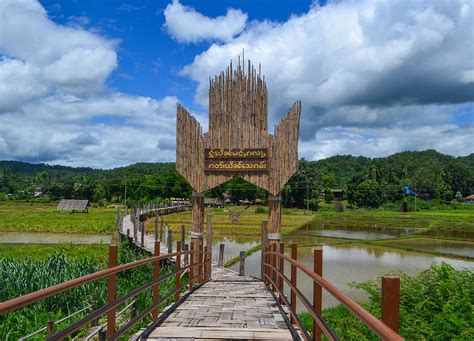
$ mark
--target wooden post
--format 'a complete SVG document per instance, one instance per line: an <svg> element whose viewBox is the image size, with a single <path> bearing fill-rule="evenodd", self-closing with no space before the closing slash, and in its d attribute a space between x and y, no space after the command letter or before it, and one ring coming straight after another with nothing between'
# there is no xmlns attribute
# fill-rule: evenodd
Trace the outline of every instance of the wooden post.
<svg viewBox="0 0 474 341"><path fill-rule="evenodd" d="M198 269L198 273L199 277L198 278L199 282L198 282L199 284L203 282L204 280L203 276L204 272L204 265L203 258L204 260L203 249L203 245L201 242L199 245L199 253L198 264L199 262Z"/></svg>
<svg viewBox="0 0 474 341"><path fill-rule="evenodd" d="M145 228L145 222L140 222L141 230L141 247L144 248L144 244Z"/></svg>
<svg viewBox="0 0 474 341"><path fill-rule="evenodd" d="M193 290L191 289L195 286L193 284L194 282L194 258L195 260L194 253L194 241L191 241L190 246L190 265L189 284L189 290Z"/></svg>
<svg viewBox="0 0 474 341"><path fill-rule="evenodd" d="M165 219L161 218L160 231L160 241L163 241L163 230L164 220Z"/></svg>
<svg viewBox="0 0 474 341"><path fill-rule="evenodd" d="M292 286L296 288L297 284L297 270L296 266L292 264L291 267L291 282ZM293 313L296 313L296 292L292 289L291 288L290 303L290 308ZM297 244L292 243L294 244L291 244L291 253L290 257L294 260L296 261L297 259ZM292 315L291 320L291 322L294 323L296 322Z"/></svg>
<svg viewBox="0 0 474 341"><path fill-rule="evenodd" d="M224 250L225 244L221 243L219 246L218 264L219 267L223 267L224 261Z"/></svg>
<svg viewBox="0 0 474 341"><path fill-rule="evenodd" d="M189 263L189 254L187 253L185 253L184 258L184 264L186 267ZM184 244L184 248L183 251L189 251L189 244Z"/></svg>
<svg viewBox="0 0 474 341"><path fill-rule="evenodd" d="M268 206L269 212L268 221L268 225L270 244L274 242L278 243L280 239L281 225L281 207L282 199L281 193L276 196L269 194L268 197Z"/></svg>
<svg viewBox="0 0 474 341"><path fill-rule="evenodd" d="M239 276L244 276L245 270L245 251L240 251L240 261L239 272Z"/></svg>
<svg viewBox="0 0 474 341"><path fill-rule="evenodd" d="M124 209L124 214L125 216L128 215L128 206L125 206Z"/></svg>
<svg viewBox="0 0 474 341"><path fill-rule="evenodd" d="M211 274L211 268L212 248L212 215L208 214L207 217L207 229L206 250L206 260L207 258L206 265L206 272L208 276L206 276L206 280L210 280Z"/></svg>
<svg viewBox="0 0 474 341"><path fill-rule="evenodd" d="M54 320L50 319L49 319L47 323L47 336L49 337L53 335L54 334L55 324Z"/></svg>
<svg viewBox="0 0 474 341"><path fill-rule="evenodd" d="M281 304L283 303L282 294L283 296L284 288L283 276L284 274L284 261L283 257L284 253L284 244L282 241L279 245L279 251L280 257L278 257L279 263L278 269L279 271L278 283L279 295L279 300Z"/></svg>
<svg viewBox="0 0 474 341"><path fill-rule="evenodd" d="M176 276L176 280L175 278L176 284L176 288L182 287L181 286L181 271L180 273L181 267L181 241L177 241L177 246L176 248L178 253L176 257L176 272L177 270ZM176 292L175 297L176 301L178 301L180 297L180 289Z"/></svg>
<svg viewBox="0 0 474 341"><path fill-rule="evenodd" d="M203 243L204 216L205 212L204 211L204 192L197 192L193 191L191 199L192 207L192 218L191 235L191 239L194 239L195 243L195 249L200 251L200 247Z"/></svg>
<svg viewBox="0 0 474 341"><path fill-rule="evenodd" d="M400 313L399 309L400 301L400 278L397 276L382 276L382 321L394 331L399 334L399 321Z"/></svg>
<svg viewBox="0 0 474 341"><path fill-rule="evenodd" d="M117 274L112 274L108 276L107 302L108 303L112 302L116 299L116 295L117 285L116 280ZM111 336L115 333L116 321L116 309L115 307L107 312L107 337ZM113 267L117 266L117 245L109 245L109 265L108 263L109 268L113 268Z"/></svg>
<svg viewBox="0 0 474 341"><path fill-rule="evenodd" d="M167 241L168 253L172 253L173 252L172 247L173 240L171 228L170 230L167 225L167 238L168 236Z"/></svg>
<svg viewBox="0 0 474 341"><path fill-rule="evenodd" d="M322 287L313 280L313 305L318 313L322 315ZM313 272L322 277L323 255L323 249L315 249L313 259ZM313 321L313 341L321 341L321 333L322 331L317 324L316 321Z"/></svg>
<svg viewBox="0 0 474 341"><path fill-rule="evenodd" d="M158 239L158 226L159 220L158 222L159 218L158 211L156 211L155 218L155 227L154 232L155 236L154 240L157 241Z"/></svg>
<svg viewBox="0 0 474 341"><path fill-rule="evenodd" d="M135 216L134 218L133 224L134 232L134 241L136 244L137 240L137 220Z"/></svg>
<svg viewBox="0 0 474 341"><path fill-rule="evenodd" d="M264 276L265 272L265 263L266 247L268 243L268 234L267 221L262 221L262 228L261 247L261 280L265 282L266 280Z"/></svg>
<svg viewBox="0 0 474 341"><path fill-rule="evenodd" d="M184 224L182 225L181 226L181 245L184 246L185 244L185 228Z"/></svg>
<svg viewBox="0 0 474 341"><path fill-rule="evenodd" d="M211 276L211 271L209 253L207 244L204 249L204 259L205 267L204 265L205 270L205 274L204 279L206 281L210 280Z"/></svg>
<svg viewBox="0 0 474 341"><path fill-rule="evenodd" d="M158 304L159 298L159 283L157 283L153 285L152 289L153 301L153 305L157 305ZM160 273L160 261L158 260L154 262L153 263L153 281L157 281L159 277ZM155 240L154 245L154 256L159 256L160 254L160 242ZM153 321L156 321L158 317L159 311L159 307L157 306L152 310L152 315Z"/></svg>
<svg viewBox="0 0 474 341"><path fill-rule="evenodd" d="M275 292L277 287L275 284L277 284L277 274L275 268L276 270L277 262L277 258L275 254L273 254L271 258L272 258L272 260L271 264L273 268L271 273L272 273L271 277L274 284L272 284L272 291ZM275 253L277 250L277 245L278 244L274 243L270 245L272 249L271 251Z"/></svg>

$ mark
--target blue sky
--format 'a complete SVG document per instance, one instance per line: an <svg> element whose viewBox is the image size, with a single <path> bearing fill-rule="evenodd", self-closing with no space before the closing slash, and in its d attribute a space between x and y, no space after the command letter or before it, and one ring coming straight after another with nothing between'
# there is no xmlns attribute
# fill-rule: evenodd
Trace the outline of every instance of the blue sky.
<svg viewBox="0 0 474 341"><path fill-rule="evenodd" d="M269 90L270 129L286 112L295 100L302 100L300 157L319 159L338 154L348 154L378 157L405 150L422 150L430 148L452 155L465 155L473 152L474 114L474 11L471 0L439 0L428 2L408 2L404 0L343 0L324 2L300 1L89 1L1 0L0 5L0 159L107 168L138 162L174 161L176 102L183 103L206 127L208 78L221 72L231 59L236 60L242 50L256 64L261 63Z"/></svg>

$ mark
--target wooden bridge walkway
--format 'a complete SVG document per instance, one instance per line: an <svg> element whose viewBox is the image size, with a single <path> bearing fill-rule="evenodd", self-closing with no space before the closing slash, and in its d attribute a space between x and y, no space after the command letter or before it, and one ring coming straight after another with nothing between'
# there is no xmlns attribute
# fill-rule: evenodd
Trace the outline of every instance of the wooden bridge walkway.
<svg viewBox="0 0 474 341"><path fill-rule="evenodd" d="M235 271L218 266L212 262L211 267L211 280L201 285L189 295L183 297L178 305L164 311L156 324L143 331L138 338L142 340L171 340L234 339L281 340L294 340L293 336L297 334L287 317L286 307L280 306L271 292L261 280L251 277L241 276ZM140 226L134 225L130 215L125 215L119 225L119 232L123 235L127 235L136 246L152 254L154 249L155 235L143 233ZM168 244L161 242L160 254L165 256L168 252ZM169 259L174 262L174 258Z"/></svg>
<svg viewBox="0 0 474 341"><path fill-rule="evenodd" d="M234 271L212 265L211 281L206 282L180 303L177 308L172 311L164 312L168 316L157 325L144 332L140 337L145 340L198 340L235 339L280 340L293 340L294 330L290 330L287 315L261 280L250 277L240 276Z"/></svg>

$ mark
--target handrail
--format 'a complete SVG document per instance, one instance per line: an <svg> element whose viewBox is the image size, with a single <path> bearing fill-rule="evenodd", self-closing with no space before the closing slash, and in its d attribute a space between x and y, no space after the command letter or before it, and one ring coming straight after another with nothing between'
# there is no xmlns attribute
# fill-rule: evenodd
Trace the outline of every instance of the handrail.
<svg viewBox="0 0 474 341"><path fill-rule="evenodd" d="M136 267L157 261L184 254L199 253L199 250L190 250L188 251L181 251L158 256L155 256L129 263L106 269L98 271L94 273L70 280L65 282L18 297L5 302L0 303L0 315L10 312L34 303L38 301L63 292L76 287L108 276L109 275L114 274Z"/></svg>
<svg viewBox="0 0 474 341"><path fill-rule="evenodd" d="M197 268L196 277L191 274L189 284L189 290L193 290L194 284L198 284L207 281L210 277L205 271L206 265L210 258L204 255L202 248L194 249L193 242L191 244L191 250L181 250L181 243L178 241L178 252L170 253L163 255L159 255L98 271L94 273L77 278L4 302L0 303L0 316L13 311L74 288L87 283L107 277L110 278L123 271L150 263L155 263L153 279L137 288L118 298L109 299L108 303L54 334L48 336L48 340L60 340L66 337L93 320L103 315L112 311L119 305L125 302L129 299L152 287L155 288L160 282L173 276L177 277L189 269ZM108 336L113 340L124 334L125 332L151 312L157 310L159 305L174 295L179 299L179 293L187 284L182 285L177 281L177 287L169 293L159 298L154 296L152 305L126 323L121 329L117 331L111 330L111 334L107 331ZM155 275L156 265L161 260L176 256L179 260L182 255L190 255L191 260L190 264L182 267L178 261L176 270L161 276ZM155 242L155 254L159 254L159 242ZM116 246L110 245L109 252L114 248L116 257ZM116 288L107 290L112 290L114 296ZM115 318L112 322L112 326L115 326ZM110 259L109 253L109 266L111 266ZM194 253L198 256L193 257Z"/></svg>
<svg viewBox="0 0 474 341"><path fill-rule="evenodd" d="M266 255L280 257L308 275L312 280L325 289L340 302L344 304L348 309L358 317L378 335L385 340L403 340L402 337L391 329L384 323L370 313L328 281L307 267L288 256L282 253L272 250L269 248L265 251ZM281 275L279 269L271 265L269 262L265 261L265 267L272 268L272 272L279 276ZM282 296L283 294L277 284L272 281L272 286L276 288ZM291 292L295 291L298 295L298 290L297 292L290 283ZM268 279L273 276L268 275L267 272L263 275Z"/></svg>

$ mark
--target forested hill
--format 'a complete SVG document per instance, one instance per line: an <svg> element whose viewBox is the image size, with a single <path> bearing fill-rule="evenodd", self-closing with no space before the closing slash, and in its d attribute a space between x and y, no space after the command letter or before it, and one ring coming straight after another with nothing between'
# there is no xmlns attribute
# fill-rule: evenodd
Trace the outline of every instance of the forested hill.
<svg viewBox="0 0 474 341"><path fill-rule="evenodd" d="M474 154L461 157L455 157L438 153L433 149L420 152L403 152L379 158L356 157L348 155L340 155L317 161L300 160L300 169L285 188L283 195L297 205L303 203L308 194L314 198L322 192L337 188L350 192L358 186L377 186L388 200L399 200L402 186L407 185L430 197L442 196L446 199L452 198L457 191L466 195L474 192ZM86 198L92 200L122 201L127 187L127 198L137 200L150 200L160 197L189 197L191 190L185 180L176 173L174 163L140 163L108 170L45 165L14 161L0 161L0 197L27 199L40 191L51 199L68 198ZM234 194L234 198L253 198L263 195L255 187L237 179L220 187L217 192L228 190Z"/></svg>

